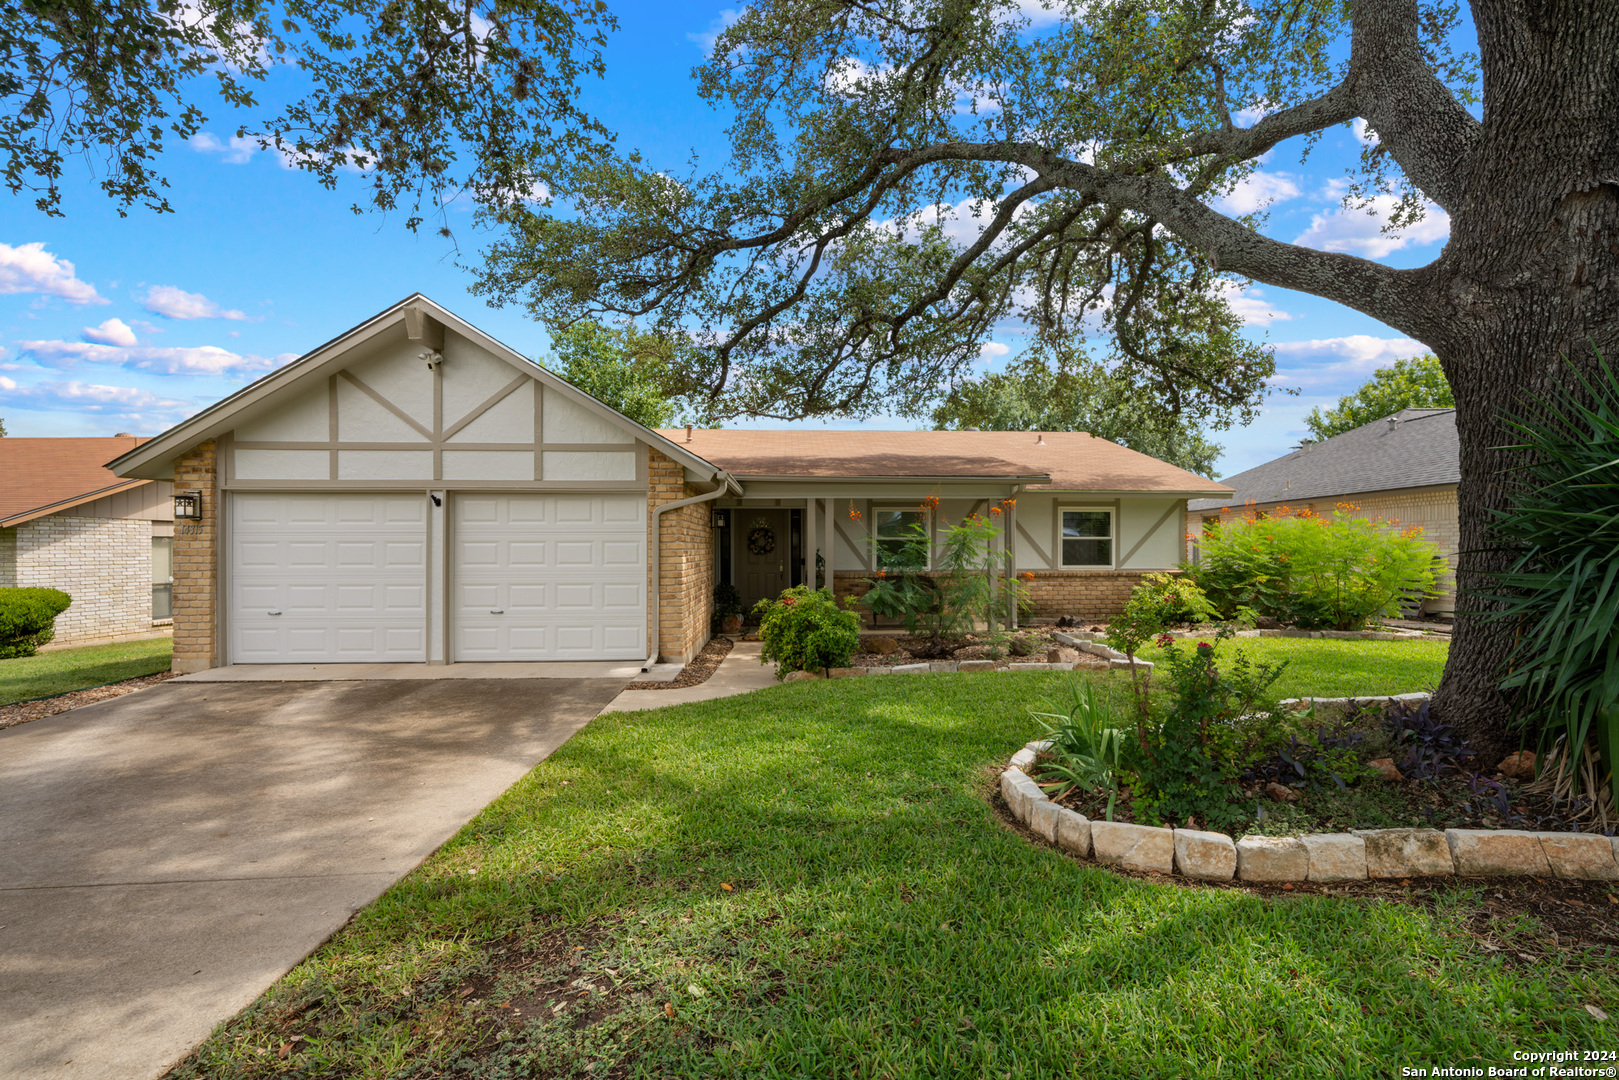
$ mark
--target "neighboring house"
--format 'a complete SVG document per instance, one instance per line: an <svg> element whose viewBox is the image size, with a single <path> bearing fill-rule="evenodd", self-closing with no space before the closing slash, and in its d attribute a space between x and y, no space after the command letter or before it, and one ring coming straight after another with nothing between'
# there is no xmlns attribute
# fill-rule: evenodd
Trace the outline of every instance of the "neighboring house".
<svg viewBox="0 0 1619 1080"><path fill-rule="evenodd" d="M173 531L171 485L165 481L123 478L106 468L106 463L146 441L130 434L106 438L0 438L0 577L0 586L57 588L71 595L73 603L55 621L55 643L88 642L149 634L170 620L170 553Z"/></svg>
<svg viewBox="0 0 1619 1080"><path fill-rule="evenodd" d="M1318 443L1306 442L1290 454L1221 481L1236 491L1230 498L1193 499L1189 505L1192 555L1205 522L1245 511L1271 513L1284 506L1329 515L1343 505L1356 516L1398 522L1402 527L1421 526L1426 539L1436 542L1453 569L1459 545L1457 498L1459 452L1454 409L1407 409ZM1455 605L1453 572L1441 578L1442 595L1423 605L1429 613L1453 613Z"/></svg>
<svg viewBox="0 0 1619 1080"><path fill-rule="evenodd" d="M1016 499L1007 511L1016 567L1031 575L1040 612L1090 614L1116 610L1142 572L1172 568L1179 558L1187 497L1228 494L1227 488L1089 435L968 432L655 431L639 426L419 294L413 296L129 452L112 465L120 476L173 481L177 492L200 493L201 518L178 523L175 541L175 666L182 672L235 663L411 662L689 659L708 641L714 582L731 580L752 596L770 595L816 573L816 551L830 552L840 592L855 591L896 529L919 519L935 532L966 513Z"/></svg>

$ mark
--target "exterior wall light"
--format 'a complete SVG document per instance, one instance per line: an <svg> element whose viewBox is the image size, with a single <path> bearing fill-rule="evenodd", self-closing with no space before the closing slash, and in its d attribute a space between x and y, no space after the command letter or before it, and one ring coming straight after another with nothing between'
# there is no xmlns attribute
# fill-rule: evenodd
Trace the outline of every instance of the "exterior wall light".
<svg viewBox="0 0 1619 1080"><path fill-rule="evenodd" d="M711 524L713 528L725 528L728 523L728 511L723 509L713 511Z"/></svg>
<svg viewBox="0 0 1619 1080"><path fill-rule="evenodd" d="M202 519L202 493L195 491L189 492L178 492L173 495L173 515L176 520L190 520L194 521Z"/></svg>

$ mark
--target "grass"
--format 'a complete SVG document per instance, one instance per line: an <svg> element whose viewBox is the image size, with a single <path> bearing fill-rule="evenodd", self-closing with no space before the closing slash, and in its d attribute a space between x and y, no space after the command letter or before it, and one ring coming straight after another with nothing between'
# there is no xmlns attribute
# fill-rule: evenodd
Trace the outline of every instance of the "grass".
<svg viewBox="0 0 1619 1080"><path fill-rule="evenodd" d="M1532 919L1495 925L1502 951L1482 950L1466 928L1486 902L1478 889L1455 886L1435 908L1314 894L1262 896L1237 888L1183 887L1113 874L1074 860L1007 827L991 807L997 766L1038 731L1024 711L1068 676L1035 673L908 676L794 683L731 699L598 717L240 1016L222 1026L175 1074L184 1077L666 1077L969 1078L1346 1076L1388 1077L1405 1064L1511 1064L1513 1051L1612 1047L1614 1030L1584 1006L1619 1012L1619 978L1611 962L1589 962L1567 948L1519 962L1540 932Z"/></svg>
<svg viewBox="0 0 1619 1080"><path fill-rule="evenodd" d="M143 640L41 652L32 657L0 660L0 706L17 702L55 695L166 671L171 665L172 639L163 637Z"/></svg>
<svg viewBox="0 0 1619 1080"><path fill-rule="evenodd" d="M1374 696L1431 690L1438 684L1448 653L1448 641L1439 640L1382 641L1284 638L1230 639L1216 644L1216 657L1226 657L1239 649L1255 662L1289 665L1275 688L1281 697L1347 697ZM1162 658L1162 651L1153 645L1140 655L1153 662ZM1181 643L1183 647L1196 646L1194 640Z"/></svg>

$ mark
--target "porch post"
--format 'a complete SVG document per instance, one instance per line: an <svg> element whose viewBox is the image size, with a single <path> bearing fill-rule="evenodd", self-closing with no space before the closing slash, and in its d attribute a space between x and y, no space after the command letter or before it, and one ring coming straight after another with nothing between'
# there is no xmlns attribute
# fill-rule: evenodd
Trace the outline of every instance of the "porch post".
<svg viewBox="0 0 1619 1080"><path fill-rule="evenodd" d="M824 536L825 582L826 587L835 591L835 499L827 498L825 508L825 516L823 528Z"/></svg>
<svg viewBox="0 0 1619 1080"><path fill-rule="evenodd" d="M1018 628L1018 613L1016 582L1016 505L1008 505L1004 511L1006 564L1004 573L1007 579L1008 625L1013 631ZM1015 500L1016 492L1011 496Z"/></svg>
<svg viewBox="0 0 1619 1080"><path fill-rule="evenodd" d="M802 527L802 543L804 563L803 581L812 589L817 588L815 567L816 533L816 499L806 498Z"/></svg>

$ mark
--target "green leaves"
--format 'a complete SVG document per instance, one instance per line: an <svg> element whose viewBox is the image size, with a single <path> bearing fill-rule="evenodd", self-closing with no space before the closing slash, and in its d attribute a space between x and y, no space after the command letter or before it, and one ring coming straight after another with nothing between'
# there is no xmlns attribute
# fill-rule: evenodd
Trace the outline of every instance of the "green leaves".
<svg viewBox="0 0 1619 1080"><path fill-rule="evenodd" d="M1324 413L1318 407L1304 421L1314 439L1324 440L1410 408L1454 408L1455 400L1438 358L1430 353L1412 358L1397 360L1392 366L1375 371L1372 379L1351 394L1341 397L1336 407Z"/></svg>
<svg viewBox="0 0 1619 1080"><path fill-rule="evenodd" d="M761 600L754 609L760 620L761 661L775 661L778 679L792 671L847 667L859 643L859 619L855 612L838 604L830 589L815 590L803 585L787 589L775 600Z"/></svg>
<svg viewBox="0 0 1619 1080"><path fill-rule="evenodd" d="M387 211L408 204L410 228L462 193L493 214L544 199L556 163L597 154L611 136L574 103L580 78L604 73L601 50L615 22L600 0L397 0L289 0L281 5L225 0L109 0L97 4L27 0L0 9L0 156L11 191L36 191L39 210L60 215L59 178L66 158L83 154L106 165L101 186L123 212L136 203L161 213L170 209L157 163L167 138L191 139L207 123L198 77L210 77L236 132L333 189L345 170L364 177L369 208ZM292 102L278 115L239 121L233 110L259 108L254 89L276 68L297 68Z"/></svg>
<svg viewBox="0 0 1619 1080"><path fill-rule="evenodd" d="M644 426L654 429L671 425L678 408L669 396L676 385L670 361L676 347L663 339L587 322L578 324L560 333L553 343L556 359L546 366L578 388Z"/></svg>
<svg viewBox="0 0 1619 1080"><path fill-rule="evenodd" d="M1570 367L1574 379L1546 396L1524 400L1521 414L1507 422L1523 439L1514 449L1531 454L1530 464L1505 478L1511 485L1509 507L1491 528L1492 539L1518 556L1508 569L1495 576L1501 610L1494 616L1517 635L1501 686L1516 693L1523 724L1544 742L1565 739L1576 794L1582 786L1577 763L1588 740L1596 743L1613 799L1619 804L1619 604L1619 442L1619 379L1606 359L1598 358L1599 377L1590 381Z"/></svg>

